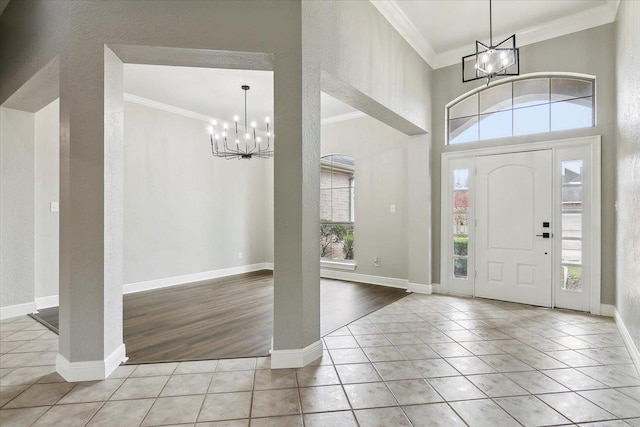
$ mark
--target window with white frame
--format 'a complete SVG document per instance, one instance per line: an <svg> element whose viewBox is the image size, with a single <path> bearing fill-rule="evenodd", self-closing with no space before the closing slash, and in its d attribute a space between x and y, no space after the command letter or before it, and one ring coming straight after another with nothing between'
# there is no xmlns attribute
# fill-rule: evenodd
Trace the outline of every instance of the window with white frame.
<svg viewBox="0 0 640 427"><path fill-rule="evenodd" d="M474 92L458 100L447 108L447 144L466 143L492 139L595 126L595 80L583 77L552 75L546 76L534 75L491 85Z"/></svg>
<svg viewBox="0 0 640 427"><path fill-rule="evenodd" d="M468 221L469 223L469 169L453 169L453 191L452 198L453 202L452 206L453 224L453 253L451 254L453 258L453 277L460 279L468 279L468 256L469 234Z"/></svg>
<svg viewBox="0 0 640 427"><path fill-rule="evenodd" d="M562 266L561 271L561 289L582 292L582 259L583 235L582 231L583 201L583 159L561 161L561 190L562 200L561 211Z"/></svg>
<svg viewBox="0 0 640 427"><path fill-rule="evenodd" d="M320 198L320 242L321 258L340 261L354 259L355 181L355 159L351 156L339 154L334 154L321 157Z"/></svg>

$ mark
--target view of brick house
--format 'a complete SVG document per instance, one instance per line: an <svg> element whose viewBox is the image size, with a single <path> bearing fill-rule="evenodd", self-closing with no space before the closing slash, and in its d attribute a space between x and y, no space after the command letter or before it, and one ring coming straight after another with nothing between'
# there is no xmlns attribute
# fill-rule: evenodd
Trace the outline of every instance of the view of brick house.
<svg viewBox="0 0 640 427"><path fill-rule="evenodd" d="M337 260L353 259L354 188L355 183L354 172L354 160L351 156L337 155L329 155L321 158L320 197L321 241L321 257Z"/></svg>

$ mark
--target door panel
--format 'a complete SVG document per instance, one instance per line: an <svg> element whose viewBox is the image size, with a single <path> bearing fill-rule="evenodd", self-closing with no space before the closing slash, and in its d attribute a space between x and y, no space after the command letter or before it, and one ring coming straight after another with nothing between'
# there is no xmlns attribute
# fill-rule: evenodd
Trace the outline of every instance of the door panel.
<svg viewBox="0 0 640 427"><path fill-rule="evenodd" d="M552 222L552 154L550 150L477 157L477 218L476 273L475 296L543 306L551 306L552 232L549 227L543 229L543 222ZM549 238L538 237L544 232L549 233Z"/></svg>

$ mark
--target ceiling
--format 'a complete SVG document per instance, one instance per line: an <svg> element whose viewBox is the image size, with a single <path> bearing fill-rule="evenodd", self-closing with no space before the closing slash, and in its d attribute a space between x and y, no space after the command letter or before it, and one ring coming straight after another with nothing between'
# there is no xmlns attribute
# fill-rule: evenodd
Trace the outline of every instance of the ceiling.
<svg viewBox="0 0 640 427"><path fill-rule="evenodd" d="M396 29L434 69L458 63L463 55L472 53L475 48L475 40L489 43L489 0L370 0L374 5ZM518 46L522 46L615 21L619 0L493 0L492 8L494 43L496 44L515 33Z"/></svg>
<svg viewBox="0 0 640 427"><path fill-rule="evenodd" d="M231 121L235 114L243 118L244 100L241 85L248 84L251 89L247 92L248 120L262 122L265 117L273 118L273 72L267 71L239 70L135 64L124 64L124 92L128 94L128 100L135 99L139 101L165 104L222 121ZM355 109L322 92L321 97L321 119L333 118L355 113Z"/></svg>
<svg viewBox="0 0 640 427"><path fill-rule="evenodd" d="M190 111L202 116L230 122L234 115L243 116L243 92L239 86L246 84L252 87L248 92L248 121L263 122L265 117L273 117L273 71L263 71L129 64L125 64L124 87L126 93L140 98ZM475 40L488 42L489 22L489 2L485 0L369 0L434 69L459 63L461 57L473 51ZM494 42L498 42L515 33L520 46L601 25L615 20L619 0L493 0L493 20ZM359 114L353 108L323 93L321 99L321 117L324 122L353 117Z"/></svg>
<svg viewBox="0 0 640 427"><path fill-rule="evenodd" d="M249 121L263 122L266 116L273 118L273 72L265 71L222 69L136 64L124 64L124 92L128 94L214 118L223 121L231 121L234 115L240 116L241 121L244 114L244 94L241 86L245 84L251 86L247 93L247 112Z"/></svg>

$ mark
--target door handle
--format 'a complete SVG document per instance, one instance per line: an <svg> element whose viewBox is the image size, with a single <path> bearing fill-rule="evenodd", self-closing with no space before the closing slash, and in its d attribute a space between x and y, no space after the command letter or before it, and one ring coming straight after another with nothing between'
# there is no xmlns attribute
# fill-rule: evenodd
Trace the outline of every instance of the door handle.
<svg viewBox="0 0 640 427"><path fill-rule="evenodd" d="M537 237L541 237L547 239L545 238L550 238L550 233L546 232L544 232L544 233L536 235Z"/></svg>

